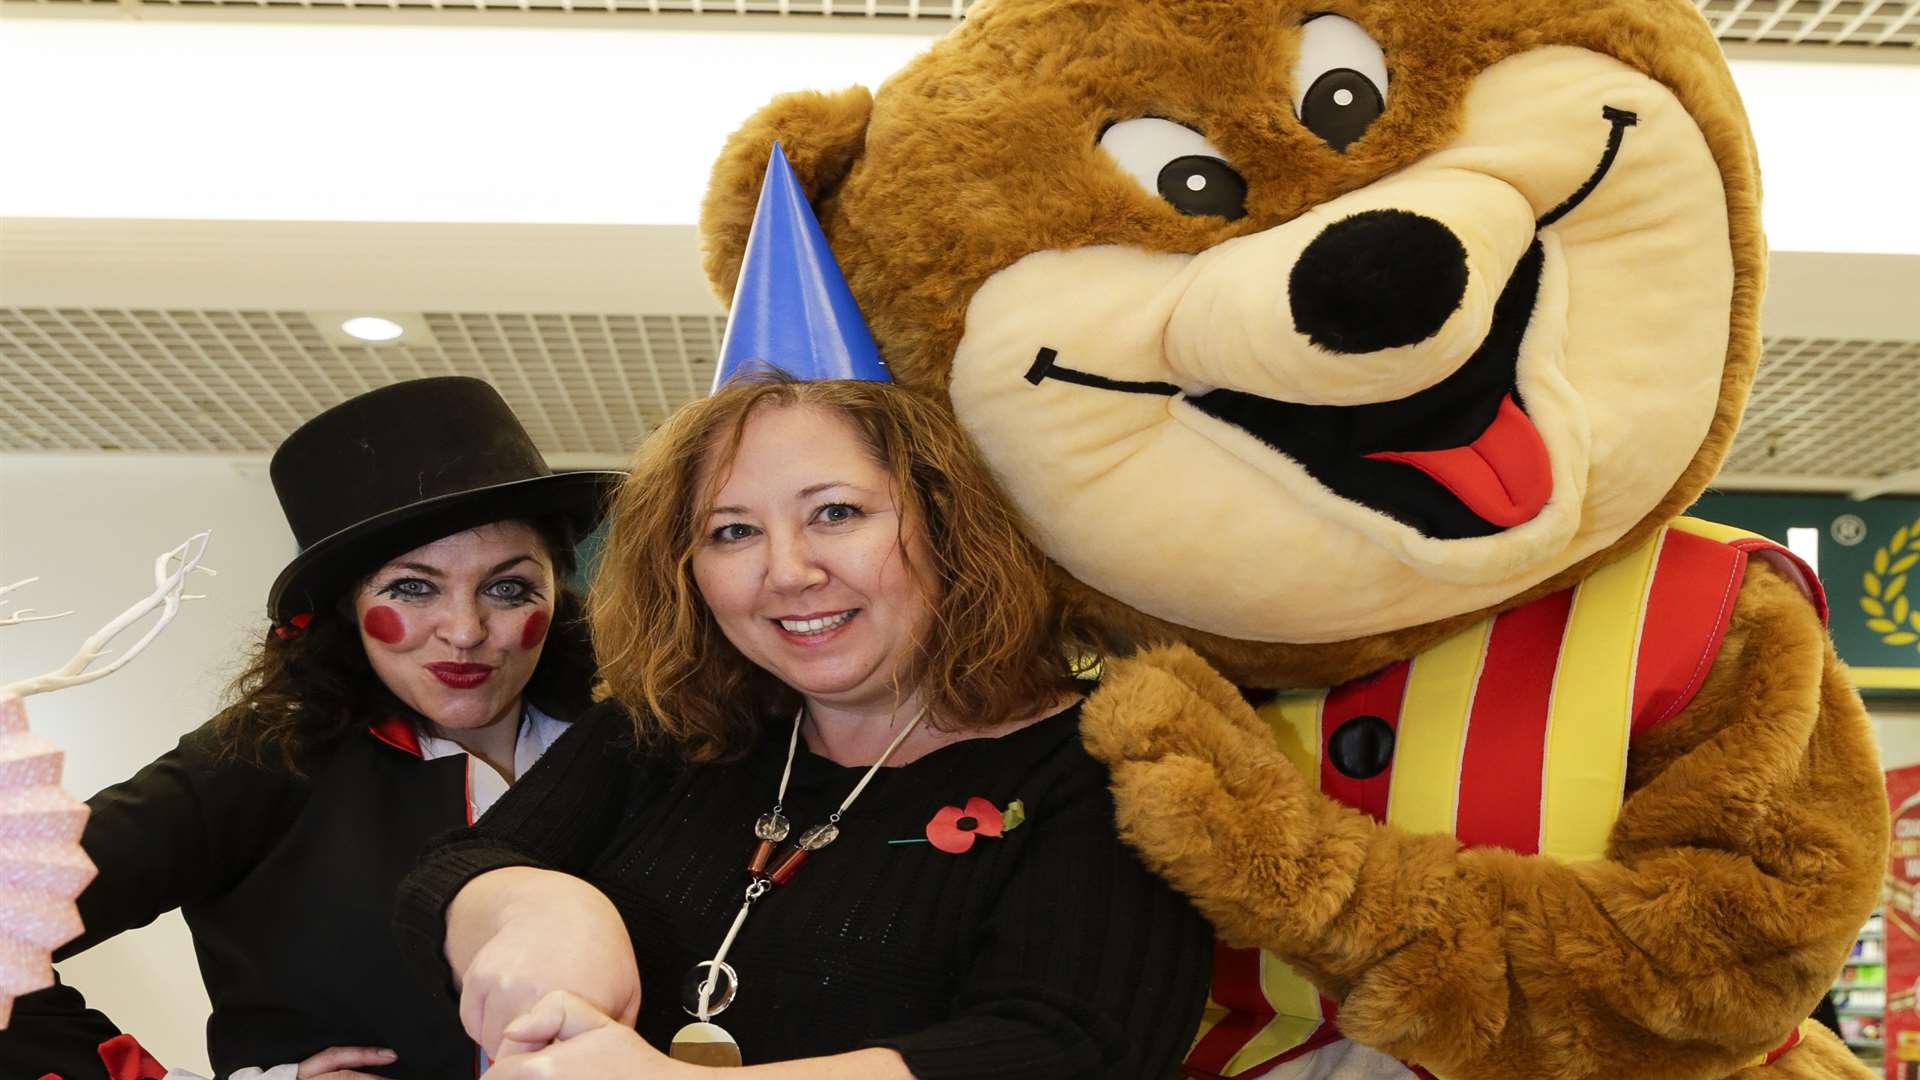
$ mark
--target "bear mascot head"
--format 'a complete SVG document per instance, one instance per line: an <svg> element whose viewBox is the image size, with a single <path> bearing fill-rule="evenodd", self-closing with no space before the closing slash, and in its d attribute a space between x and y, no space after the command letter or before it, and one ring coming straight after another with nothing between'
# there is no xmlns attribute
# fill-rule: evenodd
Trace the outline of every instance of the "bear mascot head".
<svg viewBox="0 0 1920 1080"><path fill-rule="evenodd" d="M1765 262L1755 150L1729 70L1706 23L1687 0L988 0L880 89L779 97L733 135L715 169L702 220L710 279L731 294L771 143L783 144L897 380L946 396L1057 568L1060 599L1096 625L1116 655L1085 715L1088 746L1112 765L1122 833L1212 919L1220 934L1213 1001L1186 1068L1197 1076L1682 1078L1864 1075L1832 1037L1802 1025L1873 903L1888 837L1873 736L1826 640L1818 584L1791 556L1758 538L1682 517L1727 454L1755 371Z"/></svg>

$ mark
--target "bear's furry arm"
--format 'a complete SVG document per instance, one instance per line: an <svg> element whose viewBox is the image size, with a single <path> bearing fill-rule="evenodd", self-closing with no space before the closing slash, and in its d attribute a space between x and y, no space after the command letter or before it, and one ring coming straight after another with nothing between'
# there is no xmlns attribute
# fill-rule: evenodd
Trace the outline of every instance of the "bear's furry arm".
<svg viewBox="0 0 1920 1080"><path fill-rule="evenodd" d="M1682 714L1634 744L1628 795L1603 862L1570 866L1496 849L1462 850L1450 836L1406 834L1335 803L1304 782L1239 695L1186 648L1159 649L1113 666L1084 713L1088 746L1112 767L1120 828L1151 865L1192 896L1226 942L1280 953L1341 1002L1340 1021L1348 1036L1457 1080L1630 1077L1658 1080L1719 1076L1780 1042L1817 1001L1875 900L1888 842L1884 791L1871 729L1809 603L1774 570L1757 562L1748 569L1726 642L1702 690Z"/></svg>

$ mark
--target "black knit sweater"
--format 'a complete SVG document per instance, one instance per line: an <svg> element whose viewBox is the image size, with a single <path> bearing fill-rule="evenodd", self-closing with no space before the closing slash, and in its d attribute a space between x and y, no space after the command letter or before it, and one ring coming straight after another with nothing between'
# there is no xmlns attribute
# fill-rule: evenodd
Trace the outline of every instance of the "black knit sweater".
<svg viewBox="0 0 1920 1080"><path fill-rule="evenodd" d="M919 1080L1171 1076L1193 1035L1207 994L1211 935L1189 904L1146 870L1116 838L1106 773L1081 747L1077 707L1003 737L952 743L904 766L883 769L842 821L839 840L813 856L793 880L759 901L728 958L741 979L737 1001L716 1019L739 1040L748 1064L831 1054L875 1045L896 1048ZM398 930L403 949L442 988L448 982L443 956L444 910L465 882L489 869L526 864L577 874L610 896L630 929L645 990L637 1030L662 1049L688 1020L679 988L695 962L712 957L741 901L754 820L772 806L786 750L785 732L771 733L744 761L693 768L635 749L627 713L608 704L586 714L483 820L433 852L401 886ZM1020 799L1027 820L998 839L978 835L970 851L955 856L922 841L928 821L944 806L961 806L974 795L1004 808ZM837 765L801 747L784 807L796 832L826 818L865 770Z"/></svg>

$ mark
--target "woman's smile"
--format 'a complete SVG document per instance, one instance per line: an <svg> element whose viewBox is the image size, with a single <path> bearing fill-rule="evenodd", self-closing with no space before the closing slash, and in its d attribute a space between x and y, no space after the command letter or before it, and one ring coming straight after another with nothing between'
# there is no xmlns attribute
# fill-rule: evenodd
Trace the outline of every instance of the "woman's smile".
<svg viewBox="0 0 1920 1080"><path fill-rule="evenodd" d="M781 616L772 620L780 627L786 637L796 644L806 647L817 647L839 636L838 632L848 626L860 612L858 608L811 615Z"/></svg>

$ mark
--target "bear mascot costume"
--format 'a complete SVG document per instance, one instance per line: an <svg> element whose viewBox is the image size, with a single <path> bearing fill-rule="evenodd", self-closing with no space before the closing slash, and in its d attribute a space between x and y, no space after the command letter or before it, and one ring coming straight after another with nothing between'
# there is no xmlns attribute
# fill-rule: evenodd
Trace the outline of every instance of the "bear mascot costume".
<svg viewBox="0 0 1920 1080"><path fill-rule="evenodd" d="M1058 569L1059 599L1103 633L1113 656L1083 721L1089 748L1111 765L1121 832L1218 930L1212 1000L1185 1067L1188 1076L1464 1080L1760 1080L1870 1076L1825 1029L1805 1023L1875 901L1888 838L1874 734L1824 631L1820 586L1790 554L1759 538L1683 516L1728 452L1755 371L1765 259L1756 153L1727 64L1688 0L982 0L960 26L878 89L779 97L734 134L716 167L701 222L710 278L730 295L771 145L783 144L898 381L946 395Z"/></svg>

